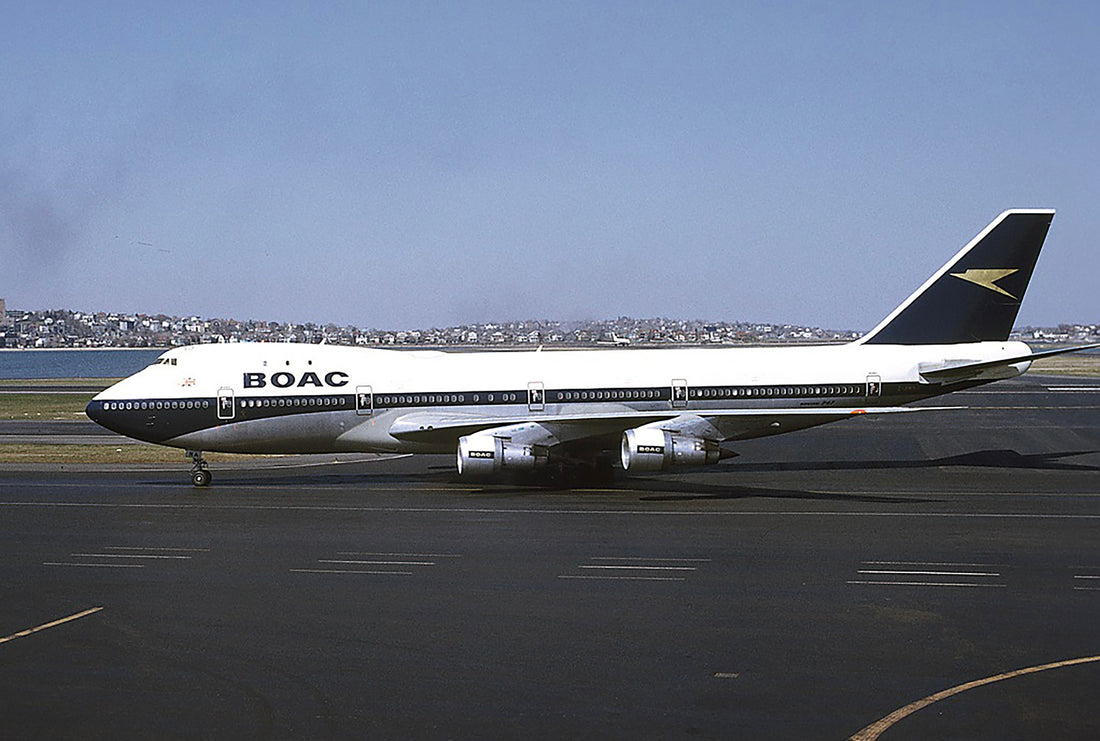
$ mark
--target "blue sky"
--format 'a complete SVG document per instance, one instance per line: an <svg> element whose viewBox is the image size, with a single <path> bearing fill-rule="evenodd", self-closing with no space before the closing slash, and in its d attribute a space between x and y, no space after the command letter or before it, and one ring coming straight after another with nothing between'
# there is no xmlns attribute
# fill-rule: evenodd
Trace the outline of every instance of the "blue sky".
<svg viewBox="0 0 1100 741"><path fill-rule="evenodd" d="M1100 7L1092 3L731 3L667 2L41 3L7 6L0 40L0 293L12 308L65 308L323 322L399 329L524 318L579 319L625 315L804 323L843 329L869 329L1003 209L1051 206L1059 210L1020 316L1020 323L1099 322L1100 212Z"/></svg>

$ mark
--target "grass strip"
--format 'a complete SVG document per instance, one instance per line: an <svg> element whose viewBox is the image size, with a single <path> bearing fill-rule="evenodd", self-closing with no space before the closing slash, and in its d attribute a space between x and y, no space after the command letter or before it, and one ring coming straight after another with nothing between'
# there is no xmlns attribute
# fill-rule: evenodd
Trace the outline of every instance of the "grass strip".
<svg viewBox="0 0 1100 741"><path fill-rule="evenodd" d="M84 411L92 395L59 393L0 393L0 420L63 420L86 419Z"/></svg>
<svg viewBox="0 0 1100 741"><path fill-rule="evenodd" d="M0 443L0 463L65 464L128 464L151 463L175 463L185 467L191 464L182 449L136 443L123 443L115 445ZM204 458L211 463L263 458L283 457L218 453L204 453Z"/></svg>
<svg viewBox="0 0 1100 741"><path fill-rule="evenodd" d="M1034 362L1031 367L1030 372L1055 375L1065 375L1089 377L1100 377L1100 355L1094 354L1069 354L1040 359Z"/></svg>
<svg viewBox="0 0 1100 741"><path fill-rule="evenodd" d="M7 387L40 387L44 390L58 386L96 386L104 389L123 379L120 378L99 378L75 377L70 378L30 379L0 379L0 393Z"/></svg>

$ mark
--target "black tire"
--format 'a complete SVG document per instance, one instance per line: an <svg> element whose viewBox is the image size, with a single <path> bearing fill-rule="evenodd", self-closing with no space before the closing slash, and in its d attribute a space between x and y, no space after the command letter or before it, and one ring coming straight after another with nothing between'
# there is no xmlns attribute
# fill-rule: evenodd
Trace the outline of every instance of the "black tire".
<svg viewBox="0 0 1100 741"><path fill-rule="evenodd" d="M204 487L209 485L211 481L211 476L208 470L199 470L192 472L191 477L193 486L198 487Z"/></svg>

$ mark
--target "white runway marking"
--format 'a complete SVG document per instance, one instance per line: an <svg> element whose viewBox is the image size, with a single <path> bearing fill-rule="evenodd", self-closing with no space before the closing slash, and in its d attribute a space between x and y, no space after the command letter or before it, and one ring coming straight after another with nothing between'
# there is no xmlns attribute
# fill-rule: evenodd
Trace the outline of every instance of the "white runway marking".
<svg viewBox="0 0 1100 741"><path fill-rule="evenodd" d="M347 570L325 569L290 569L290 572L295 573L330 574L357 574L380 575L412 575L414 572L396 571L372 570Z"/></svg>
<svg viewBox="0 0 1100 741"><path fill-rule="evenodd" d="M678 557L651 557L628 556L620 557L597 556L588 558L588 562L597 561L602 563L592 563L580 564L575 568L587 571L634 572L630 573L600 574L559 574L558 579L582 579L640 581L684 581L686 577L664 576L655 575L648 572L696 572L699 566L682 565L688 563L711 563L710 559Z"/></svg>
<svg viewBox="0 0 1100 741"><path fill-rule="evenodd" d="M151 551L180 552L210 552L209 548L191 548L169 547L145 547L123 546L106 546L103 550L136 551L140 551L144 552Z"/></svg>
<svg viewBox="0 0 1100 741"><path fill-rule="evenodd" d="M339 566L400 567L419 569L434 567L437 562L425 560L409 560L426 558L426 554L351 552L336 552L337 556L369 556L363 559L343 558L316 559L316 564ZM293 573L337 574L399 575L404 576L414 575L415 570L398 570L394 568L379 568L363 569L295 568L289 570ZM439 557L455 557L454 553Z"/></svg>
<svg viewBox="0 0 1100 741"><path fill-rule="evenodd" d="M390 557L413 558L460 558L461 554L431 553L407 553L385 552L357 552L348 551L339 553L336 555L355 556Z"/></svg>
<svg viewBox="0 0 1100 741"><path fill-rule="evenodd" d="M697 563L711 563L712 559L696 558L662 558L640 557L593 557L589 560L596 561L612 561L623 562L638 561L661 562L667 562L674 563L678 562Z"/></svg>
<svg viewBox="0 0 1100 741"><path fill-rule="evenodd" d="M966 563L952 562L921 562L899 561L863 561L863 565L902 566L909 566L914 567L918 566L931 567L947 567L970 568L1004 566L1003 564Z"/></svg>
<svg viewBox="0 0 1100 741"><path fill-rule="evenodd" d="M193 556L183 555L136 554L110 554L88 553L71 553L72 557L90 558L143 559L182 560L190 560Z"/></svg>
<svg viewBox="0 0 1100 741"><path fill-rule="evenodd" d="M857 570L858 574L885 575L893 574L900 575L935 576L983 577L997 577L1001 574L992 572L971 572L937 571L901 570Z"/></svg>
<svg viewBox="0 0 1100 741"><path fill-rule="evenodd" d="M558 575L558 579L589 580L611 580L634 581L674 581L678 582L685 581L685 577L666 577L644 576L608 576L586 575Z"/></svg>
<svg viewBox="0 0 1100 741"><path fill-rule="evenodd" d="M873 560L860 562L863 568L857 568L856 573L862 577L879 577L854 579L847 581L848 585L881 586L938 587L983 588L991 587L1004 588L1006 584L975 580L996 579L1002 576L1000 572L988 570L997 567L992 564L977 563L900 561ZM892 566L901 568L880 568L884 566ZM939 577L934 580L927 577Z"/></svg>
<svg viewBox="0 0 1100 741"><path fill-rule="evenodd" d="M360 560L330 560L320 559L317 563L336 564L361 565L378 565L376 566L389 565L418 566L434 566L435 562L397 561L382 561Z"/></svg>
<svg viewBox="0 0 1100 741"><path fill-rule="evenodd" d="M891 581L855 580L849 580L846 584L855 585L882 586L907 586L930 587L951 587L974 588L1006 588L1004 584L956 582L925 582Z"/></svg>
<svg viewBox="0 0 1100 741"><path fill-rule="evenodd" d="M64 562L43 562L43 565L49 566L66 567L84 567L107 568L127 568L138 569L145 568L145 564L128 564L106 563L86 563Z"/></svg>
<svg viewBox="0 0 1100 741"><path fill-rule="evenodd" d="M1085 584L1077 584L1073 587L1074 591L1089 591L1100 592L1100 584L1096 584L1100 581L1100 575L1083 574L1073 575L1073 580L1079 580Z"/></svg>
<svg viewBox="0 0 1100 741"><path fill-rule="evenodd" d="M579 568L584 569L617 570L651 570L674 571L697 571L696 567L655 566L649 565L580 565Z"/></svg>
<svg viewBox="0 0 1100 741"><path fill-rule="evenodd" d="M189 548L158 547L104 546L103 551L127 551L122 553L88 552L70 553L69 558L98 559L100 561L82 562L65 561L43 562L43 565L94 568L145 568L144 564L117 563L119 560L140 561L166 561L193 560L193 555L182 555L178 552L208 552L209 549Z"/></svg>

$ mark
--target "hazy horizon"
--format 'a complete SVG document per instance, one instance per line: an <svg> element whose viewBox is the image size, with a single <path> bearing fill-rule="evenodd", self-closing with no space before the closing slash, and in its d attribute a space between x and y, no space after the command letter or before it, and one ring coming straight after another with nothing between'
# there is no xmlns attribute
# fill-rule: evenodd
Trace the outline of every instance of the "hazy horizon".
<svg viewBox="0 0 1100 741"><path fill-rule="evenodd" d="M333 321L296 320L279 320L256 317L219 316L198 314L178 315L155 311L151 312L134 312L105 309L88 310L65 307L36 308L14 307L8 305L7 310L9 321L13 313L19 311L40 313L56 311L67 311L84 315L102 314L153 318L161 316L174 319L187 319L194 318L204 321L229 321L241 323L255 322L263 324L271 323L300 326L308 324L323 328L330 325L340 328L352 327L359 330L383 332L397 332L451 329L458 327L481 325L554 324L565 332L587 324L611 324L623 320L637 323L662 322L706 325L713 324L794 327L841 333L864 332L850 327L833 327L807 323L770 321L766 319L719 319L708 317L647 316L587 317L566 320L552 317L524 317L487 319L483 321L444 325L402 326L372 326L341 323ZM1048 329L1064 326L1098 326L1100 322L1075 322L1065 321L1046 324L1023 323L1018 321L1013 326L1013 331L1025 328Z"/></svg>

